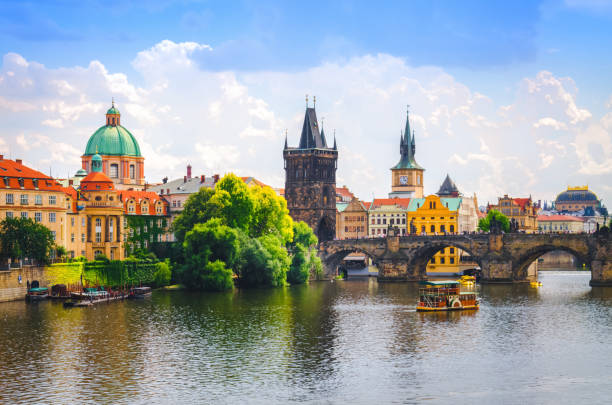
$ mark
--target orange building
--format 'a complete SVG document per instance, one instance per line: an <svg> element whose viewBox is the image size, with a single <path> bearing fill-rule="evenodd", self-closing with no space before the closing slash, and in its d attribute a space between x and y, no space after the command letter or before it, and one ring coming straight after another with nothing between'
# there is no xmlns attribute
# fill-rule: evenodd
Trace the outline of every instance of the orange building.
<svg viewBox="0 0 612 405"><path fill-rule="evenodd" d="M534 204L531 197L525 198L514 198L504 195L504 197L498 198L498 205L489 205L487 208L487 212L494 209L500 212L506 216L511 220L513 219L517 221L520 230L529 233L538 232L538 223L537 219L539 207Z"/></svg>

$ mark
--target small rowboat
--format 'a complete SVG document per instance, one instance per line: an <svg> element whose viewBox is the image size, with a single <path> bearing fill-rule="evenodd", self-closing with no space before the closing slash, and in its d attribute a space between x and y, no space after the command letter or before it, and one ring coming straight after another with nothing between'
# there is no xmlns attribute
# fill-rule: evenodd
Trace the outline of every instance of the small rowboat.
<svg viewBox="0 0 612 405"><path fill-rule="evenodd" d="M44 300L48 298L48 288L42 287L37 287L35 288L30 288L27 292L26 297L25 297L27 301L37 301Z"/></svg>

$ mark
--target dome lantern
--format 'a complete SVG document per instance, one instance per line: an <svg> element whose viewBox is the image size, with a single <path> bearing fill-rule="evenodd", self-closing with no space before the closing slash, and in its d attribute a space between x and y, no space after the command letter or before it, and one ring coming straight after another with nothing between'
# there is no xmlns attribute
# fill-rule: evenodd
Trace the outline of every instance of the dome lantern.
<svg viewBox="0 0 612 405"><path fill-rule="evenodd" d="M111 108L107 111L106 116L106 125L109 126L116 126L120 125L120 112L116 108L114 102L114 97L112 100L112 104Z"/></svg>
<svg viewBox="0 0 612 405"><path fill-rule="evenodd" d="M92 172L102 172L102 157L97 153L92 157L91 162Z"/></svg>

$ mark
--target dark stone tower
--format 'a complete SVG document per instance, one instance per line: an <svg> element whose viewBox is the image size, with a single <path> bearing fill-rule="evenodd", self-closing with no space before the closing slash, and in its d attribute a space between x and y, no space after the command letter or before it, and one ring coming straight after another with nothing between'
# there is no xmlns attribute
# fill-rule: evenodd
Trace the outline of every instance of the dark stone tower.
<svg viewBox="0 0 612 405"><path fill-rule="evenodd" d="M323 129L319 130L315 109L307 107L299 145L297 148L288 147L286 139L283 153L286 178L285 187L285 196L291 217L296 221L304 221L311 227L320 241L332 240L335 236L336 216L336 174L338 153L334 136L334 145L331 149L327 145Z"/></svg>

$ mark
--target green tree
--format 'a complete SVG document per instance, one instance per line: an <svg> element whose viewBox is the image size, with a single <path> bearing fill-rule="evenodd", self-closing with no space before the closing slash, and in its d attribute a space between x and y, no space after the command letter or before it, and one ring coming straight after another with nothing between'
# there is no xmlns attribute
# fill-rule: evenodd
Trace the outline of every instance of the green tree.
<svg viewBox="0 0 612 405"><path fill-rule="evenodd" d="M259 239L247 239L241 249L240 254L237 264L237 268L241 286L255 287L258 286L270 286L275 287L285 285L288 262L274 256L273 252L277 252L277 248L270 239L261 238ZM271 253L268 248L272 251Z"/></svg>
<svg viewBox="0 0 612 405"><path fill-rule="evenodd" d="M218 260L216 261L207 263L201 277L203 286L210 291L224 291L233 289L233 273L231 269L226 268L225 263Z"/></svg>
<svg viewBox="0 0 612 405"><path fill-rule="evenodd" d="M31 258L42 264L49 262L49 255L54 245L52 232L44 226L28 218L6 218L0 222L0 256L6 259L16 260L26 258Z"/></svg>
<svg viewBox="0 0 612 405"><path fill-rule="evenodd" d="M301 284L307 282L310 274L309 263L307 256L308 252L307 249L300 244L298 244L294 249L290 269L287 274L287 281L291 284Z"/></svg>
<svg viewBox="0 0 612 405"><path fill-rule="evenodd" d="M289 215L285 199L279 196L270 187L264 187L254 186L249 189L253 202L253 213L250 228L250 235L253 237L258 237L269 234L274 234L280 237L282 243L285 244L291 241L294 237L294 225L293 221Z"/></svg>
<svg viewBox="0 0 612 405"><path fill-rule="evenodd" d="M169 285L172 275L172 273L170 265L169 260L165 260L167 261L157 263L156 265L157 269L153 276L155 285L158 287L161 287Z"/></svg>
<svg viewBox="0 0 612 405"><path fill-rule="evenodd" d="M233 174L226 174L215 186L215 193L216 197L213 201L217 203L220 211L220 217L224 220L225 224L233 228L237 228L242 230L248 234L250 234L249 230L254 212L254 201L247 185L239 178Z"/></svg>
<svg viewBox="0 0 612 405"><path fill-rule="evenodd" d="M222 224L221 218L214 218L203 224L196 224L191 231L187 232L183 245L185 258L185 263L181 270L180 279L189 288L212 290L218 290L219 285L228 285L215 281L218 276L226 273L220 270L219 265L207 266L212 262L222 262L223 268L231 267L235 261L239 246L238 241L239 231ZM228 278L231 282L231 273Z"/></svg>
<svg viewBox="0 0 612 405"><path fill-rule="evenodd" d="M478 224L478 228L483 231L486 232L490 231L490 226L491 218L495 218L496 221L500 222L502 226L502 230L505 232L509 232L510 228L510 222L507 216L496 210L490 210L485 218L481 218Z"/></svg>
<svg viewBox="0 0 612 405"><path fill-rule="evenodd" d="M299 244L306 248L312 248L316 246L318 242L318 240L314 233L308 224L303 221L293 222L293 240L289 245L292 247Z"/></svg>
<svg viewBox="0 0 612 405"><path fill-rule="evenodd" d="M217 215L216 209L216 205L210 203L210 199L216 193L212 190L207 188L203 188L196 193L192 194L185 203L182 212L174 221L172 225L172 229L179 244L182 245L185 238L186 233L193 229L196 224L204 223Z"/></svg>

